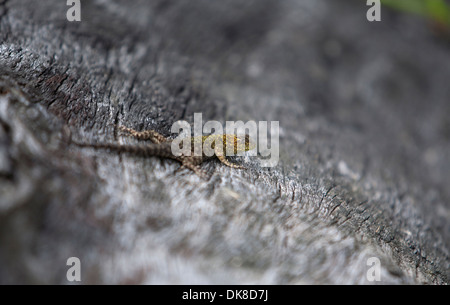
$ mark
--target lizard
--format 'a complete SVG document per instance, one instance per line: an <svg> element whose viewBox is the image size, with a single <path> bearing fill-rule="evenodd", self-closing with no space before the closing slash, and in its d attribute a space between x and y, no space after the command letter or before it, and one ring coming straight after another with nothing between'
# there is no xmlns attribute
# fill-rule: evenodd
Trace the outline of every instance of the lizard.
<svg viewBox="0 0 450 305"><path fill-rule="evenodd" d="M190 137L191 152L190 156L186 155L177 156L172 153L172 139L166 137L154 130L137 131L131 128L124 126L117 126L118 130L123 132L130 136L142 141L149 140L153 143L132 145L128 144L123 144L99 143L93 144L70 141L80 147L88 147L96 149L107 149L118 152L124 152L137 155L150 156L173 159L181 163L180 167L177 171L186 168L191 170L201 177L206 177L206 173L200 168L200 164L206 160L213 157L217 157L219 161L229 167L239 169L246 169L242 166L231 162L226 159L225 153L231 144L234 154L251 150L256 147L251 143L248 135L242 136L237 136L233 134L226 134L203 136ZM202 150L202 156L196 156L193 154L195 145L200 145L203 149L203 144L207 141L211 141L211 148L214 149L214 155L210 157L206 156Z"/></svg>

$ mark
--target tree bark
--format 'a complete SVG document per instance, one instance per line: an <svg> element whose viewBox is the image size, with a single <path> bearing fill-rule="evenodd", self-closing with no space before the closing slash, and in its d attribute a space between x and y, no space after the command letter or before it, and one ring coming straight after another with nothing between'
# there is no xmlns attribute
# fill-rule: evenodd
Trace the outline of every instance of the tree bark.
<svg viewBox="0 0 450 305"><path fill-rule="evenodd" d="M82 268L82 283L154 283L216 284L239 283L276 284L370 284L368 259L375 256L381 262L381 283L401 284L410 283L449 284L450 192L447 186L450 175L450 111L448 81L450 77L449 45L421 19L383 10L382 23L370 23L365 19L367 7L352 1L165 1L82 1L80 22L67 22L65 1L34 1L17 0L0 2L0 283L67 283L67 258L79 257ZM169 137L172 124L180 119L192 123L194 113L200 112L205 120L280 121L280 161L275 168L260 168L259 157L243 157L247 170L232 169L212 160L201 166L212 175L206 182L187 170L175 173L178 164L173 161L77 147L67 142L67 134L81 143L138 143L117 133L116 124L140 130L153 129Z"/></svg>

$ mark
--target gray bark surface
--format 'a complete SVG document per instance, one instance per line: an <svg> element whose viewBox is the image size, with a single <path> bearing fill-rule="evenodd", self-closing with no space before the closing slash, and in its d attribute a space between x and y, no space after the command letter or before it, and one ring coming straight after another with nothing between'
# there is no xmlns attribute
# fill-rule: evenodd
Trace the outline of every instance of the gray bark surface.
<svg viewBox="0 0 450 305"><path fill-rule="evenodd" d="M382 10L382 22L367 23L365 1L269 1L206 1L82 1L82 22L67 22L65 1L2 0L0 10L0 283L66 283L67 259L76 256L82 261L82 284L98 283L203 284L367 284L368 259L375 256L381 260L381 284L449 284L450 190L447 185L450 177L450 48L447 41L421 18ZM77 147L64 140L68 130L77 142L137 143L118 134L115 123L140 130L155 129L168 137L172 124L178 120L192 121L194 112L201 112L204 120L280 121L280 162L275 168L260 168L258 158L243 157L247 170L232 169L212 160L202 166L212 174L206 181L187 171L176 173L177 162Z"/></svg>

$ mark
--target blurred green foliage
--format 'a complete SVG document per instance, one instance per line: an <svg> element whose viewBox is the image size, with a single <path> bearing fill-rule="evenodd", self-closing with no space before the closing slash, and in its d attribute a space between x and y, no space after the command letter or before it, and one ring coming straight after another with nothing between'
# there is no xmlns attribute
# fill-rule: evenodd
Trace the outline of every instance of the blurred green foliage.
<svg viewBox="0 0 450 305"><path fill-rule="evenodd" d="M435 21L446 26L450 27L450 7L445 0L381 0L382 4L399 10L417 14L430 18Z"/></svg>
<svg viewBox="0 0 450 305"><path fill-rule="evenodd" d="M430 18L435 21L446 26L450 27L450 7L445 0L381 0L382 4L399 10L417 14Z"/></svg>

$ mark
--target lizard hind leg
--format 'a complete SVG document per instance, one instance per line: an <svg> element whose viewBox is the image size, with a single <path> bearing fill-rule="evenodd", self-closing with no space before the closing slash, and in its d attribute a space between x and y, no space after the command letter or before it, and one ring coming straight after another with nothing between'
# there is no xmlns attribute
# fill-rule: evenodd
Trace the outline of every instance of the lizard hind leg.
<svg viewBox="0 0 450 305"><path fill-rule="evenodd" d="M142 131L140 132L130 128L123 126L118 126L117 128L121 131L127 133L131 136L140 140L149 140L156 144L158 144L163 143L168 141L166 137L165 137L159 133L153 130L148 130Z"/></svg>
<svg viewBox="0 0 450 305"><path fill-rule="evenodd" d="M183 158L182 160L182 164L178 170L177 171L181 170L186 168L191 170L200 177L203 178L207 178L208 176L207 172L201 169L199 165L200 163L201 165L201 159L193 157L194 158Z"/></svg>
<svg viewBox="0 0 450 305"><path fill-rule="evenodd" d="M245 167L231 162L226 159L225 156L221 155L217 156L217 157L221 163L222 163L229 167L239 169L245 169Z"/></svg>
<svg viewBox="0 0 450 305"><path fill-rule="evenodd" d="M219 161L229 167L239 169L245 169L245 167L231 162L227 160L223 153L223 150L216 146L215 150L215 154Z"/></svg>

